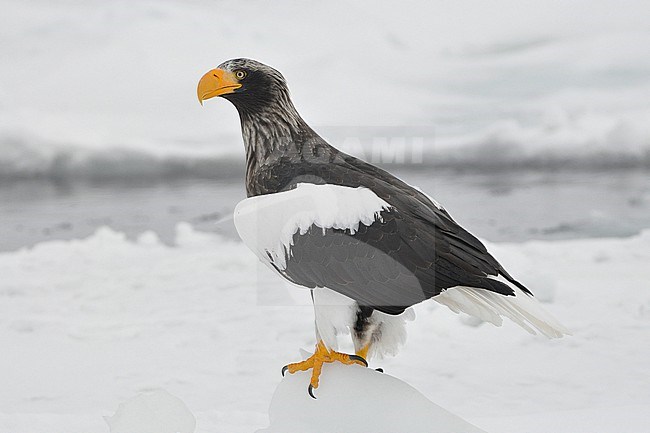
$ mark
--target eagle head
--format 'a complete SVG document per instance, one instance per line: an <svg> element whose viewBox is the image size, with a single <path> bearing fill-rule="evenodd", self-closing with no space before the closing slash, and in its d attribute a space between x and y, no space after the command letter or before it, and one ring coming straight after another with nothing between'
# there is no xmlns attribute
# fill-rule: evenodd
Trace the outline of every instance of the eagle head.
<svg viewBox="0 0 650 433"><path fill-rule="evenodd" d="M197 95L200 103L208 99L219 96L229 100L241 112L264 111L284 101L290 101L286 81L280 72L271 67L251 59L240 58L226 61L203 75L198 84Z"/></svg>

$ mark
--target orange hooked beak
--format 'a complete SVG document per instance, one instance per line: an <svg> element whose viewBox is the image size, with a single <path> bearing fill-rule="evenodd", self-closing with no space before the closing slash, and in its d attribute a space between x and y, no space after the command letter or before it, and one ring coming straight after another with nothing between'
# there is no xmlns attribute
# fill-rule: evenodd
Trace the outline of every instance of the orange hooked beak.
<svg viewBox="0 0 650 433"><path fill-rule="evenodd" d="M203 101L221 95L232 93L242 86L232 72L217 68L209 71L203 75L198 84L197 91L197 95L200 103L203 105Z"/></svg>

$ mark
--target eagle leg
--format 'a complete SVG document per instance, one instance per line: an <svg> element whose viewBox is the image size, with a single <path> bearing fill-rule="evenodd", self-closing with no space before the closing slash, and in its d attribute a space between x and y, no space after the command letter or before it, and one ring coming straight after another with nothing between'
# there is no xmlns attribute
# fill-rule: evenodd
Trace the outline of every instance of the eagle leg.
<svg viewBox="0 0 650 433"><path fill-rule="evenodd" d="M314 354L304 361L290 364L283 367L282 371L283 377L286 372L292 374L299 371L313 370L308 391L311 397L315 399L313 392L319 385L319 378L322 371L322 366L326 363L339 362L348 365L357 364L367 367L368 363L362 356L345 354L328 349L322 341L318 341Z"/></svg>
<svg viewBox="0 0 650 433"><path fill-rule="evenodd" d="M368 344L356 351L356 355L365 359L367 359L367 357L370 347L370 343L368 343Z"/></svg>
<svg viewBox="0 0 650 433"><path fill-rule="evenodd" d="M370 342L366 345L357 351L356 349L356 356L363 358L365 360L367 360L367 356L370 348ZM383 373L384 372L383 368L376 368L375 370L381 373Z"/></svg>

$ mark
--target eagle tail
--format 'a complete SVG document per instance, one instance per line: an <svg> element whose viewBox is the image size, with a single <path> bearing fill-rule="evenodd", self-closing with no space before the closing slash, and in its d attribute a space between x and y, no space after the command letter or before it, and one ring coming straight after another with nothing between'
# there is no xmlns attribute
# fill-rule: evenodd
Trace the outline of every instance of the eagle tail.
<svg viewBox="0 0 650 433"><path fill-rule="evenodd" d="M463 312L498 326L502 326L502 317L507 317L533 335L539 332L549 338L559 338L565 335L570 335L570 331L542 307L540 303L531 295L526 293L519 288L511 284L514 295L505 295L481 288L459 286L448 289L433 298L437 302L448 307L456 313Z"/></svg>

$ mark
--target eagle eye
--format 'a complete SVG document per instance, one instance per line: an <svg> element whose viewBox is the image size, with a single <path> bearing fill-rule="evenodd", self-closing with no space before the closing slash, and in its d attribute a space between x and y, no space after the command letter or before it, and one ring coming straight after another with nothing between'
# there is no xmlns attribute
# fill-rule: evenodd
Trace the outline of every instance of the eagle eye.
<svg viewBox="0 0 650 433"><path fill-rule="evenodd" d="M238 80L240 80L244 79L247 75L247 74L245 71L241 70L237 70L236 72L235 70L235 75Z"/></svg>

